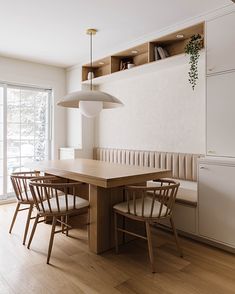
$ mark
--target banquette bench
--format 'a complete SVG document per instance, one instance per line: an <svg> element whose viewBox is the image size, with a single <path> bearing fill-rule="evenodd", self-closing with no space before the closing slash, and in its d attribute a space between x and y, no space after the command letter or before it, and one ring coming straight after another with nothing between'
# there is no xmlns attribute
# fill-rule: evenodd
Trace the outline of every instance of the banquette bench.
<svg viewBox="0 0 235 294"><path fill-rule="evenodd" d="M197 154L181 153L163 152L153 151L131 150L121 149L101 148L94 148L93 154L93 158L97 160L129 165L143 166L155 168L164 168L172 170L172 178L176 179L180 182L180 186L176 202L174 214L174 218L177 229L190 234L197 234L197 205L198 201L197 186L197 161L203 155ZM148 187L156 184L151 181L147 182Z"/></svg>

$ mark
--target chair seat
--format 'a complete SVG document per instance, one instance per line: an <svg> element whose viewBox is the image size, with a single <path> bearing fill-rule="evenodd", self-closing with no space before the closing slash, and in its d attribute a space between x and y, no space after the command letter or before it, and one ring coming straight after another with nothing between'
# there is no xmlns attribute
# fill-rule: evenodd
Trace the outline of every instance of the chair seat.
<svg viewBox="0 0 235 294"><path fill-rule="evenodd" d="M66 200L65 195L60 195L58 198L59 205L60 209L60 212L65 212L69 210L79 209L84 208L89 206L89 202L86 200L77 196L76 196L75 207L74 209L74 197L75 196L67 194L68 204L68 210L66 210ZM43 201L43 205L46 213L54 212L58 212L58 209L57 202L56 198L51 198L50 200L51 212L48 203L47 199Z"/></svg>
<svg viewBox="0 0 235 294"><path fill-rule="evenodd" d="M152 204L152 198L150 197L145 197L144 204L144 211L143 216L146 217L150 217ZM116 204L113 208L117 211L119 211L122 213L128 213L128 203L126 202ZM155 200L154 207L152 215L152 217L159 217L160 208L161 204L159 201ZM142 217L142 198L140 198L136 200L136 215ZM133 201L129 201L130 209L130 214L134 215L134 208ZM165 216L165 215L167 208L164 204L161 212L161 216Z"/></svg>

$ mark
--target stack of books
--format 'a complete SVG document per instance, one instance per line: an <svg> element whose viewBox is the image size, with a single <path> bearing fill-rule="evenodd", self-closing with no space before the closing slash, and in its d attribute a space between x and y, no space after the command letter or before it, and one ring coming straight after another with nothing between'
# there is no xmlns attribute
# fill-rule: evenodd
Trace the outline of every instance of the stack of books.
<svg viewBox="0 0 235 294"><path fill-rule="evenodd" d="M169 54L166 49L160 46L155 46L154 49L154 57L155 61L158 60L163 59L169 57Z"/></svg>

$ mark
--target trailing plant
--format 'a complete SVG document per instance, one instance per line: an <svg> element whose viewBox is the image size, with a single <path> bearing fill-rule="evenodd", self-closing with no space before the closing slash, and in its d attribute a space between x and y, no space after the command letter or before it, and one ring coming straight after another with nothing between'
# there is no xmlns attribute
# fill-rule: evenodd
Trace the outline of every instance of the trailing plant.
<svg viewBox="0 0 235 294"><path fill-rule="evenodd" d="M201 35L199 34L195 35L193 35L188 43L186 44L185 49L185 53L189 55L190 57L190 62L189 60L190 68L190 69L188 73L189 77L189 81L192 86L193 91L195 87L198 79L198 62L200 55L200 50L202 49L203 45L203 40Z"/></svg>

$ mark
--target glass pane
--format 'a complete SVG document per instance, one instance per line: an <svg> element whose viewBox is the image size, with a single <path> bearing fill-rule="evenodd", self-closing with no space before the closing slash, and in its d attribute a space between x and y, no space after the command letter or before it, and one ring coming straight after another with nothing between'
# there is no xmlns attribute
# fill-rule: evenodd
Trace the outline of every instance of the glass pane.
<svg viewBox="0 0 235 294"><path fill-rule="evenodd" d="M8 88L7 91L7 105L10 106L18 106L19 108L20 104L20 91L21 93L20 89Z"/></svg>
<svg viewBox="0 0 235 294"><path fill-rule="evenodd" d="M30 90L29 90L23 89L25 90L21 90L21 106L22 108L29 107L33 109L34 107L34 98L36 93L38 92Z"/></svg>
<svg viewBox="0 0 235 294"><path fill-rule="evenodd" d="M4 176L3 175L3 160L0 160L0 177Z"/></svg>
<svg viewBox="0 0 235 294"><path fill-rule="evenodd" d="M3 124L0 123L0 141L3 141Z"/></svg>
<svg viewBox="0 0 235 294"><path fill-rule="evenodd" d="M20 106L12 105L8 105L7 108L7 121L11 123L20 123Z"/></svg>
<svg viewBox="0 0 235 294"><path fill-rule="evenodd" d="M0 105L0 123L3 123L3 105Z"/></svg>
<svg viewBox="0 0 235 294"><path fill-rule="evenodd" d="M7 176L7 193L9 193L13 192L12 182L11 181L10 176Z"/></svg>
<svg viewBox="0 0 235 294"><path fill-rule="evenodd" d="M22 157L21 160L21 171L25 170L24 171L30 170L29 169L28 167L27 169L27 164L29 164L33 162L34 162L34 158L32 157Z"/></svg>
<svg viewBox="0 0 235 294"><path fill-rule="evenodd" d="M34 156L34 141L22 141L21 144L21 156L23 157Z"/></svg>
<svg viewBox="0 0 235 294"><path fill-rule="evenodd" d="M40 93L43 95L39 95L36 97L35 106L35 121L39 123L47 123L48 111L48 98L47 100L48 94L46 93Z"/></svg>
<svg viewBox="0 0 235 294"><path fill-rule="evenodd" d="M21 140L34 140L34 127L33 123L32 125L23 125L22 123L21 128Z"/></svg>
<svg viewBox="0 0 235 294"><path fill-rule="evenodd" d="M3 143L4 142L0 141L0 159L4 158L3 157Z"/></svg>
<svg viewBox="0 0 235 294"><path fill-rule="evenodd" d="M12 124L8 123L7 126L7 138L13 140L20 140L20 124Z"/></svg>
<svg viewBox="0 0 235 294"><path fill-rule="evenodd" d="M35 124L35 138L38 140L43 140L43 141L47 138L48 134L47 133L48 125L44 124Z"/></svg>
<svg viewBox="0 0 235 294"><path fill-rule="evenodd" d="M3 104L3 87L0 87L0 104Z"/></svg>
<svg viewBox="0 0 235 294"><path fill-rule="evenodd" d="M38 161L45 160L46 158L46 143L47 145L46 141L38 141L36 142L35 143L35 160Z"/></svg>
<svg viewBox="0 0 235 294"><path fill-rule="evenodd" d="M20 158L8 158L7 163L7 172L9 176L12 172L13 172L21 170L20 169Z"/></svg>
<svg viewBox="0 0 235 294"><path fill-rule="evenodd" d="M0 176L0 195L4 194L3 193L3 177Z"/></svg>
<svg viewBox="0 0 235 294"><path fill-rule="evenodd" d="M30 107L26 107L22 108L21 106L21 123L28 124L34 124L34 116L35 118L34 111L34 107L28 108Z"/></svg>
<svg viewBox="0 0 235 294"><path fill-rule="evenodd" d="M8 141L7 148L7 157L20 157L20 152L21 142L19 141L10 140L12 141Z"/></svg>

